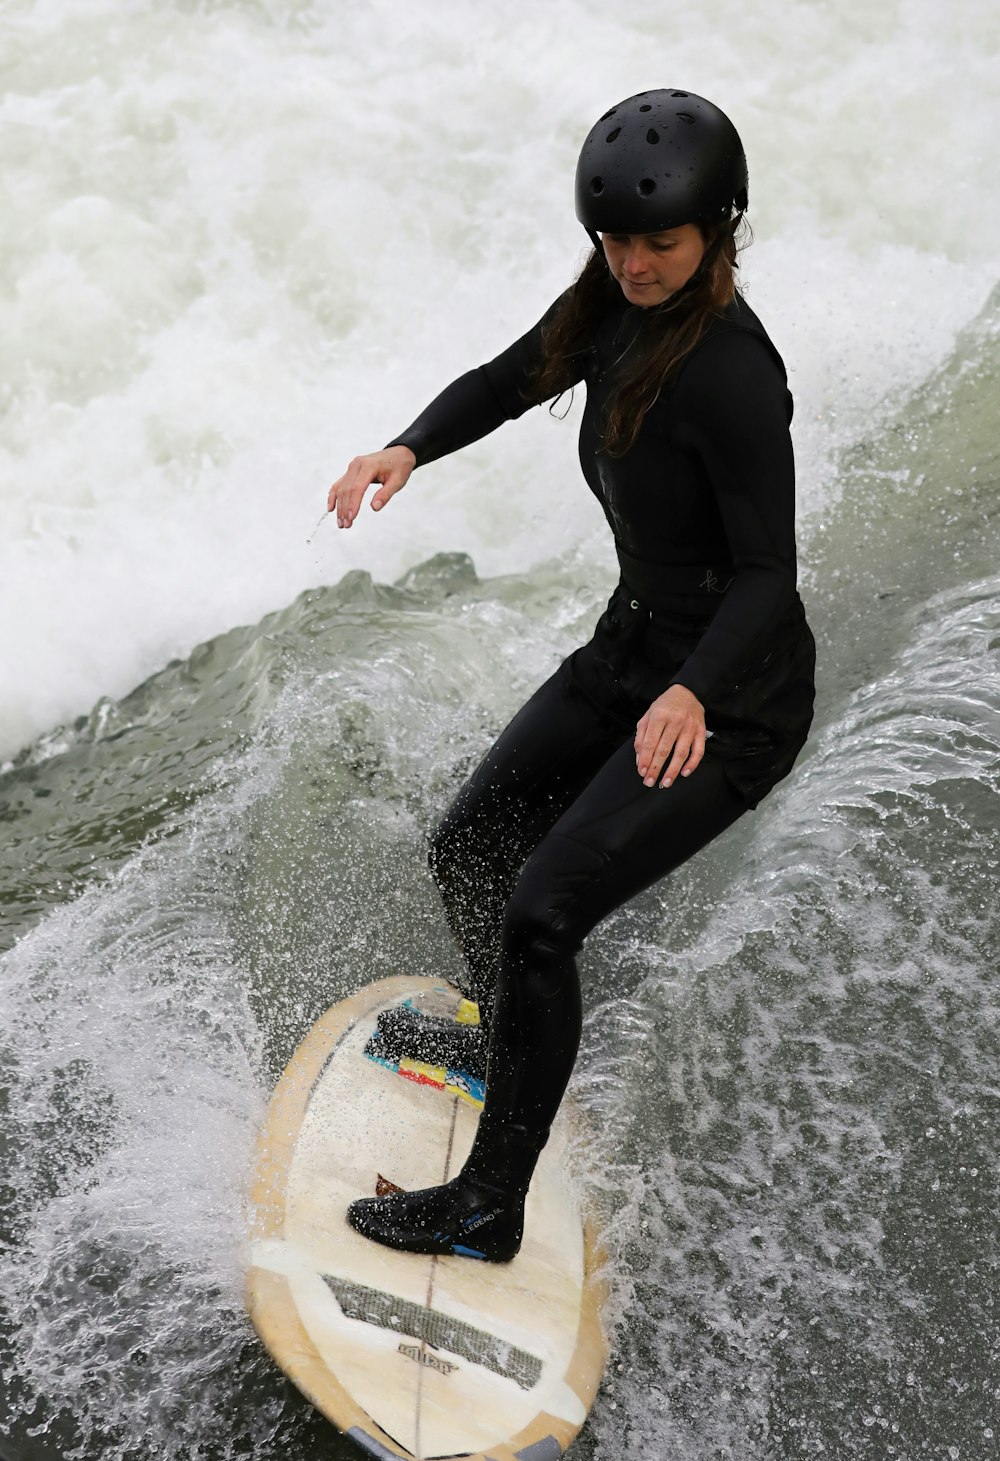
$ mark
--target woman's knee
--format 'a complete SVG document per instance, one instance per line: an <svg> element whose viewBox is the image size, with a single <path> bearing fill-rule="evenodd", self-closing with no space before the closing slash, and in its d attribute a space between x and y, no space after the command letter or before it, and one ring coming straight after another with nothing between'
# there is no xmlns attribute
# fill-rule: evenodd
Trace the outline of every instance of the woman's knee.
<svg viewBox="0 0 1000 1461"><path fill-rule="evenodd" d="M551 938L547 929L536 926L517 926L505 921L503 939L504 965L523 992L549 1000L559 995L576 981L574 953L560 940Z"/></svg>
<svg viewBox="0 0 1000 1461"><path fill-rule="evenodd" d="M542 945L567 957L574 957L594 922L589 916L590 891L605 869L607 860L599 851L574 840L551 834L527 861L506 906L504 925L505 948L514 955L530 945Z"/></svg>
<svg viewBox="0 0 1000 1461"><path fill-rule="evenodd" d="M575 980L575 957L582 941L572 921L567 919L552 891L550 881L533 869L530 861L505 908L502 932L502 948L506 963L520 981L529 981L545 998L556 994L566 982Z"/></svg>

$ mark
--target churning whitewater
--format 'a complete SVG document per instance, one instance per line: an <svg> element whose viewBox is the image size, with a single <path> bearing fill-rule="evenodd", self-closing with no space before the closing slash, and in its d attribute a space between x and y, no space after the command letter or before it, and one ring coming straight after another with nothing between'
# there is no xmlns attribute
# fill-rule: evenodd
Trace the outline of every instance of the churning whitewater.
<svg viewBox="0 0 1000 1461"><path fill-rule="evenodd" d="M577 407L561 422L540 411L416 477L384 513L310 536L330 483L351 456L389 441L444 383L520 335L574 275L586 247L571 206L574 157L596 110L643 87L680 83L725 105L748 146L754 242L741 273L788 365L794 394L804 598L821 648L818 720L792 778L714 847L597 930L583 952L586 1034L572 1089L601 1132L582 1175L603 1218L613 1266L610 1369L573 1455L706 1461L986 1461L1000 1434L998 1175L997 825L1000 821L1000 547L998 470L1000 20L990 4L705 5L682 16L560 0L534 15L509 0L482 12L455 4L21 2L0 18L2 485L0 716L0 1073L5 1181L0 1204L0 1457L13 1461L350 1457L354 1454L284 1381L255 1339L243 1309L247 1187L255 1135L270 1089L300 1037L324 1007L376 976L457 968L425 862L425 835L511 712L589 628L616 581L611 549L576 462Z"/></svg>

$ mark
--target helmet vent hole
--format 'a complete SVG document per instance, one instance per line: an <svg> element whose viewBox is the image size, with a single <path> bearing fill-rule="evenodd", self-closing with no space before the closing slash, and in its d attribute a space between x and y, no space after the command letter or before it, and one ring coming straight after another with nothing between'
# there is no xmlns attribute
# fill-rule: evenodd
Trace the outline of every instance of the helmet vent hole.
<svg viewBox="0 0 1000 1461"><path fill-rule="evenodd" d="M659 142L660 138L658 131L651 127L647 132L646 137L647 142L651 144L655 144Z"/></svg>
<svg viewBox="0 0 1000 1461"><path fill-rule="evenodd" d="M606 142L611 143L617 139L622 128L618 126L608 133L606 138Z"/></svg>
<svg viewBox="0 0 1000 1461"><path fill-rule="evenodd" d="M672 98L686 98L689 94L685 92L681 91L673 91L671 94Z"/></svg>
<svg viewBox="0 0 1000 1461"><path fill-rule="evenodd" d="M592 179L590 185L590 190L593 195L599 195L603 193L605 187L605 183L602 177L597 176Z"/></svg>
<svg viewBox="0 0 1000 1461"><path fill-rule="evenodd" d="M648 112L652 110L651 104L642 104L639 108L639 112Z"/></svg>
<svg viewBox="0 0 1000 1461"><path fill-rule="evenodd" d="M616 114L617 107L613 107L599 118L602 122L608 119Z"/></svg>
<svg viewBox="0 0 1000 1461"><path fill-rule="evenodd" d="M696 119L693 115L687 112L678 112L677 115L678 119L683 121L688 124L693 124Z"/></svg>
<svg viewBox="0 0 1000 1461"><path fill-rule="evenodd" d="M648 177L640 180L637 185L638 192L643 196L649 196L655 191L656 185L654 180Z"/></svg>

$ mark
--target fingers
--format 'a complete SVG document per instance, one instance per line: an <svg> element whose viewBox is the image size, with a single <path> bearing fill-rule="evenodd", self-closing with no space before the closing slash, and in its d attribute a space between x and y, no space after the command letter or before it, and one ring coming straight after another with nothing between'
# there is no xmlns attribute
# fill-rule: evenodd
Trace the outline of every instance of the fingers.
<svg viewBox="0 0 1000 1461"><path fill-rule="evenodd" d="M652 751L645 757L639 758L639 771L647 788L656 785L658 777L663 770L659 783L660 787L669 787L686 764L693 749L693 736L672 726L664 727Z"/></svg>
<svg viewBox="0 0 1000 1461"><path fill-rule="evenodd" d="M682 686L673 686L653 704L638 724L635 740L637 770L648 788L654 786L669 787L679 775L689 776L705 757L706 733L703 708L698 700Z"/></svg>
<svg viewBox="0 0 1000 1461"><path fill-rule="evenodd" d="M409 474L398 468L395 468L381 480L380 490L373 496L371 505L374 511L378 511L404 486Z"/></svg>
<svg viewBox="0 0 1000 1461"><path fill-rule="evenodd" d="M693 729L686 726L686 718L665 708L657 700L639 723L636 740L636 752L637 768L646 785L651 787L656 784L657 777L668 758L681 752L686 758L693 736Z"/></svg>
<svg viewBox="0 0 1000 1461"><path fill-rule="evenodd" d="M664 758L658 753L664 729L658 717L654 716L654 706L639 722L635 741L636 761L638 771L647 786L654 785L656 773ZM664 756L668 748L664 747Z"/></svg>
<svg viewBox="0 0 1000 1461"><path fill-rule="evenodd" d="M338 527L349 528L357 516L368 487L377 481L381 487L372 500L372 507L378 511L405 485L416 463L415 455L407 447L397 446L386 451L354 458L343 475L330 487L327 503L329 512L336 510Z"/></svg>
<svg viewBox="0 0 1000 1461"><path fill-rule="evenodd" d="M703 758L705 746L705 736L696 734L690 737L680 736L674 743L672 756L659 783L661 787L669 787L678 775L688 776L700 763ZM669 754L668 749L663 755Z"/></svg>
<svg viewBox="0 0 1000 1461"><path fill-rule="evenodd" d="M366 490L373 481L380 480L379 458L375 455L353 459L344 475L331 487L328 497L328 508L331 512L336 509L338 526L344 528L350 527L357 515Z"/></svg>

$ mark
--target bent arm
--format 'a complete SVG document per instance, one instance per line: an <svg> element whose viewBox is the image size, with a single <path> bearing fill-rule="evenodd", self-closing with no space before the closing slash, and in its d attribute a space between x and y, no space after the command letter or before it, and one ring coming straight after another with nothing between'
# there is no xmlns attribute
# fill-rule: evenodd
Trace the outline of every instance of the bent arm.
<svg viewBox="0 0 1000 1461"><path fill-rule="evenodd" d="M740 680L741 675L766 653L767 642L795 600L797 575L794 529L794 463L789 428L791 400L780 369L763 342L748 333L727 332L709 343L690 364L679 387L688 395L689 446L700 457L715 494L732 556L734 576L719 609L698 644L671 682L686 687L705 704Z"/></svg>

